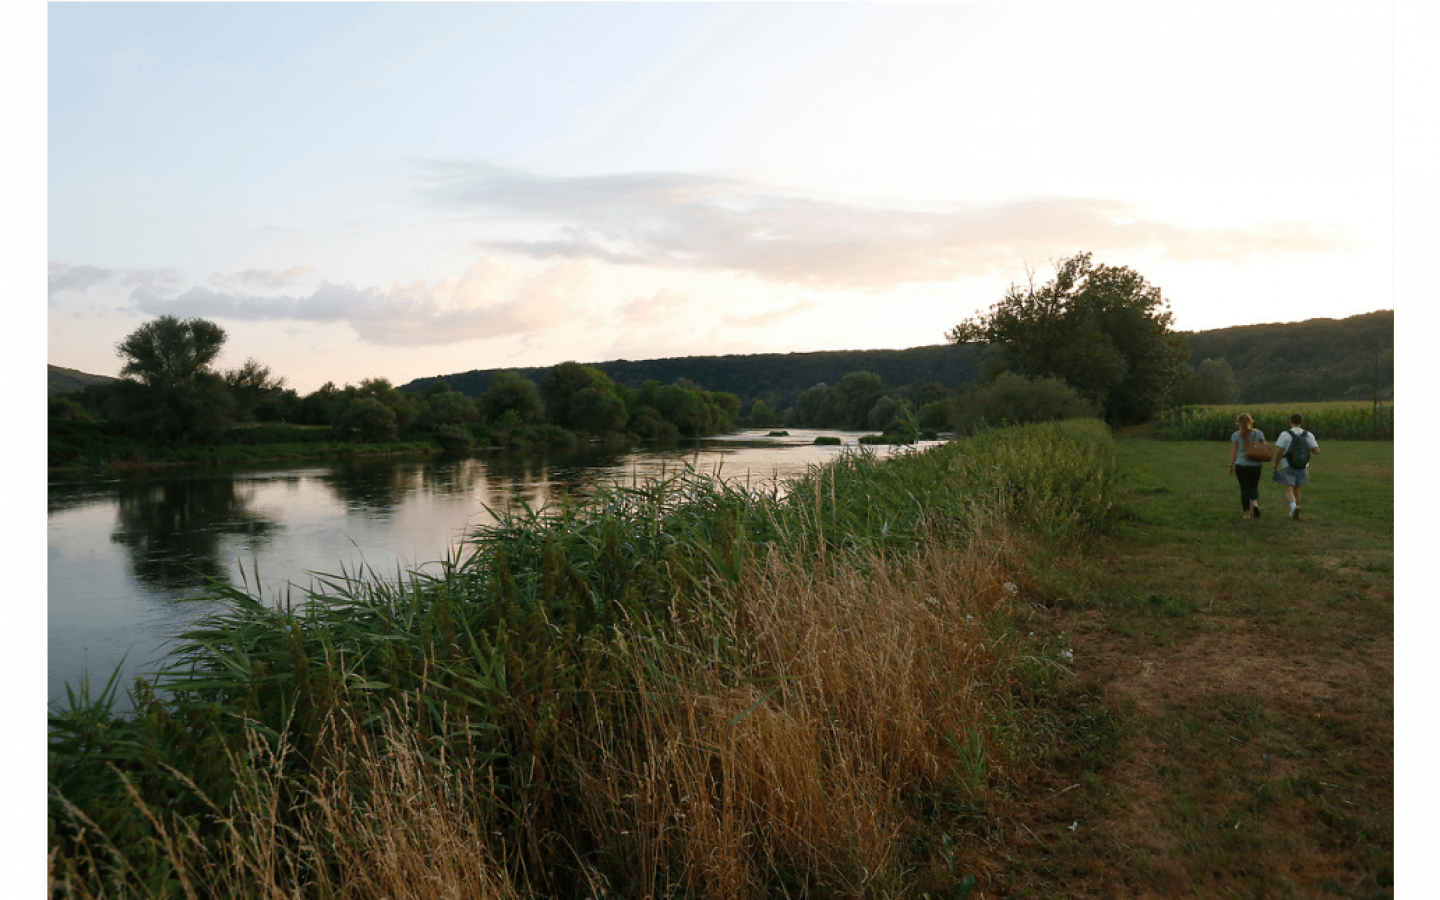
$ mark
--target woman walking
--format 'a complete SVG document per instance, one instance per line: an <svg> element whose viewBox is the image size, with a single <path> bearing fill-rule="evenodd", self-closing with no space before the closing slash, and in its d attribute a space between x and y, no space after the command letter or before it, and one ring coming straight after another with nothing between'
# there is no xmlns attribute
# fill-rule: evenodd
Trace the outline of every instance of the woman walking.
<svg viewBox="0 0 1440 900"><path fill-rule="evenodd" d="M1265 436L1260 430L1252 427L1253 419L1248 413L1241 413L1237 418L1237 431L1232 434L1229 470L1238 479L1243 518L1260 517L1258 486L1264 461L1249 459L1245 450L1247 446L1265 446Z"/></svg>

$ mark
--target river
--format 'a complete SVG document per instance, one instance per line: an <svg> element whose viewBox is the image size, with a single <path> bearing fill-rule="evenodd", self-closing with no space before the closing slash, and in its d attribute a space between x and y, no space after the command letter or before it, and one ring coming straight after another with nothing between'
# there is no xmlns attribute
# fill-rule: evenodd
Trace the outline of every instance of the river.
<svg viewBox="0 0 1440 900"><path fill-rule="evenodd" d="M755 431L685 443L679 447L546 458L493 452L457 458L361 459L309 465L186 468L81 477L52 476L48 486L48 695L51 705L64 701L67 683L76 688L88 671L93 693L119 668L122 687L117 712L129 708L124 695L136 676L157 670L173 637L209 607L198 599L211 579L246 587L273 602L290 591L297 598L322 575L365 572L387 577L448 557L476 527L494 520L486 509L507 510L523 500L535 509L569 495L585 494L602 481L644 479L685 468L756 486L789 480L856 447L859 434L792 429L786 438ZM842 437L842 447L814 445L818 433Z"/></svg>

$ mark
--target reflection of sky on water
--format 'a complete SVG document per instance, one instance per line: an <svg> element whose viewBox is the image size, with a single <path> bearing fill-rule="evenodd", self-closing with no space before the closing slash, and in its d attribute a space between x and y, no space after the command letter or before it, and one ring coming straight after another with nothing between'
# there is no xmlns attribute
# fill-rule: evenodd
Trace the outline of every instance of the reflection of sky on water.
<svg viewBox="0 0 1440 900"><path fill-rule="evenodd" d="M474 529L493 520L487 509L512 510L524 502L534 509L591 491L599 480L624 483L677 474L687 467L759 489L804 474L808 466L835 458L843 448L813 446L814 432L792 430L789 438L770 438L755 431L673 448L618 452L599 450L578 458L553 459L497 453L462 459L366 460L291 468L221 469L54 481L48 488L49 696L53 702L88 669L97 688L124 658L123 685L161 662L168 636L183 628L209 605L180 602L203 592L207 577L255 589L272 602L316 584L316 575L369 574L392 581L402 572L451 556ZM852 448L859 434L842 435Z"/></svg>

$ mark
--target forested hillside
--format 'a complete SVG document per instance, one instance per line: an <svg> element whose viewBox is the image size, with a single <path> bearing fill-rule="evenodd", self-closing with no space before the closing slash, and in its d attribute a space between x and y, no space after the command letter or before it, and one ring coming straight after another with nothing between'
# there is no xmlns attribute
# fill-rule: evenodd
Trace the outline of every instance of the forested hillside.
<svg viewBox="0 0 1440 900"><path fill-rule="evenodd" d="M777 410L792 407L801 392L820 383L834 386L848 373L863 371L877 374L887 388L899 388L918 382L937 382L949 390L982 376L978 347L945 344L900 350L828 351L803 353L712 356L612 361L589 364L634 391L649 379L665 384L684 378L709 390L731 393L739 397L745 409L755 401L764 400ZM489 369L418 379L398 388L403 391L415 391L442 377L452 390L474 397L484 392L492 374L503 370ZM526 377L538 381L549 367L516 369Z"/></svg>
<svg viewBox="0 0 1440 900"><path fill-rule="evenodd" d="M1206 359L1223 359L1229 363L1243 403L1332 401L1346 399L1369 400L1373 395L1378 357L1381 398L1393 397L1394 345L1394 310L1382 310L1341 319L1317 318L1295 323L1242 326L1184 334L1193 368Z"/></svg>
<svg viewBox="0 0 1440 900"><path fill-rule="evenodd" d="M51 365L47 365L48 382L47 387L47 395L52 396L80 391L93 384L109 382L116 380L108 376L93 375L71 369Z"/></svg>
<svg viewBox="0 0 1440 900"><path fill-rule="evenodd" d="M1383 310L1341 319L1313 319L1301 322L1255 325L1181 333L1189 349L1192 369L1208 359L1225 360L1233 371L1241 402L1299 402L1371 398L1379 353L1381 395L1393 394L1394 311ZM847 373L865 371L878 375L889 391L919 382L935 382L951 390L984 377L982 353L978 346L945 344L904 349L688 357L589 363L631 390L652 379L667 385L682 377L709 390L736 394L745 409L762 398L777 411L793 407L800 393L819 383L835 386ZM472 397L483 393L495 369L481 369L420 379L399 387L401 391L416 391L441 378L454 390ZM519 368L520 374L537 381L548 368Z"/></svg>

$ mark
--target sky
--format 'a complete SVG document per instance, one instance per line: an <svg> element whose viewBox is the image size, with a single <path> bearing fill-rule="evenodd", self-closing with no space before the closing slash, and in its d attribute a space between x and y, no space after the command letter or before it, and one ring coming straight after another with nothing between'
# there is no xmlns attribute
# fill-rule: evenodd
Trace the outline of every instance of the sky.
<svg viewBox="0 0 1440 900"><path fill-rule="evenodd" d="M222 369L256 358L302 393L379 376L395 382L474 369L691 355L908 347L944 343L946 330L998 302L1010 284L1049 278L1058 260L1088 250L1097 262L1130 266L1163 291L1180 331L1393 309L1394 10L1386 4L1066 3L821 3L49 3L47 11L47 362L96 374L117 374L116 342L157 315L210 318L228 331Z"/></svg>

